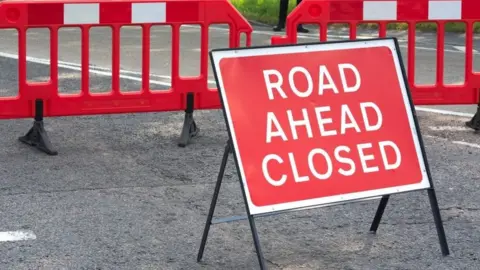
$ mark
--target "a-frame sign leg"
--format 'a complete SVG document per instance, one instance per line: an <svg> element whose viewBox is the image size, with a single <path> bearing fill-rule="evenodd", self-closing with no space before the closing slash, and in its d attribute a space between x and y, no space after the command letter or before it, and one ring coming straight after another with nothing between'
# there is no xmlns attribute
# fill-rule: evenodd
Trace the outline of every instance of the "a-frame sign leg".
<svg viewBox="0 0 480 270"><path fill-rule="evenodd" d="M201 243L197 257L197 262L200 262L203 256L204 251L206 244L210 227L211 227L214 213L221 185L223 178L229 155L231 151L231 145L229 140L225 147L224 153L223 155L221 164L214 191L207 219L202 238Z"/></svg>
<svg viewBox="0 0 480 270"><path fill-rule="evenodd" d="M427 190L429 198L429 199L432 210L433 215L436 228L439 239L440 244L442 253L445 256L449 255L449 250L443 225L443 223L441 217L435 190L433 189L435 188L431 188Z"/></svg>
<svg viewBox="0 0 480 270"><path fill-rule="evenodd" d="M264 258L259 239L258 234L255 223L254 216L250 214L250 209L249 211L248 203L245 192L243 182L242 184L242 179L239 175L239 182L241 187L245 205L247 214L253 238L254 244L256 250L257 256L261 270L266 270L267 268Z"/></svg>
<svg viewBox="0 0 480 270"><path fill-rule="evenodd" d="M446 256L450 254L449 249L447 242L443 224L440 213L440 211L434 188L429 188L427 191L432 211L441 249L443 255ZM387 205L390 195L382 196L380 203L378 207L373 221L370 228L370 232L376 233L385 209Z"/></svg>
<svg viewBox="0 0 480 270"><path fill-rule="evenodd" d="M247 209L247 214L249 222L253 237L254 245L256 250L257 256L261 270L267 270L267 266L266 266L262 250L261 249L260 241L258 236L258 232L257 232L255 223L254 218L249 212L248 207L248 205L246 205ZM245 203L247 203L246 201L245 199Z"/></svg>
<svg viewBox="0 0 480 270"><path fill-rule="evenodd" d="M370 228L370 232L375 233L376 233L385 209L388 203L388 201L390 196L388 195L382 197L380 203L378 207L373 221Z"/></svg>
<svg viewBox="0 0 480 270"><path fill-rule="evenodd" d="M200 246L199 251L197 257L197 262L200 262L202 259L208 236L209 231L212 224L213 218L214 213L220 190L221 185L225 171L229 155L232 151L233 147L230 140L226 144L221 164L211 203ZM265 270L267 269L263 255L254 219L254 217L250 214L243 187L241 178L239 178L242 189L249 222L253 237L254 244L259 262L260 266L260 269Z"/></svg>

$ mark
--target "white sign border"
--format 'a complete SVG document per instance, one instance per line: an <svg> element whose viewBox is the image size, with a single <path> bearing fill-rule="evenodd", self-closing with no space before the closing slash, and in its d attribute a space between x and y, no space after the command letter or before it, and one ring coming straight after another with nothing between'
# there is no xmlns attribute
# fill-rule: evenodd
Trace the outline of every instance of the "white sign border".
<svg viewBox="0 0 480 270"><path fill-rule="evenodd" d="M404 79L394 39L387 38L385 39L379 39L346 41L322 43L288 46L260 47L243 48L238 50L233 49L229 50L214 50L211 52L212 62L216 78L229 128L237 164L245 194L249 210L251 215L257 215L274 212L298 210L308 208L308 209L354 201L377 198L380 196L406 192L417 190L427 189L432 187L424 158L422 149L417 130L414 116L412 112L412 106ZM223 58L235 58L264 55L277 55L298 53L365 48L373 48L375 47L387 47L392 51L392 55L397 73L399 83L402 93L416 150L422 173L422 180L420 183L366 191L337 195L326 197L272 205L268 206L257 206L252 202L245 175L242 161L238 148L235 129L231 118L229 104L227 99L224 85L219 63Z"/></svg>

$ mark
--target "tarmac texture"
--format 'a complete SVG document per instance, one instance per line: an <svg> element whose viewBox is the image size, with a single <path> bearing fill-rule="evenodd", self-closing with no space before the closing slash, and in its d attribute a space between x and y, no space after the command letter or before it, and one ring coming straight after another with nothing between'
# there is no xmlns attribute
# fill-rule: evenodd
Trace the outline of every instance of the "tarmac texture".
<svg viewBox="0 0 480 270"><path fill-rule="evenodd" d="M226 127L221 111L195 111L195 118L202 132L185 148L179 148L176 143L183 123L183 112L131 114L49 118L45 120L47 130L59 156L48 156L18 142L17 137L24 135L32 125L32 119L0 120L0 180L0 231L20 231L35 234L30 240L0 242L0 269L94 269L98 270L195 269L259 269L248 221L212 225L203 261L197 264L196 258L227 136ZM480 269L480 179L477 166L480 160L480 135L463 127L476 106L441 106L442 113L417 110L451 253L448 257L442 257L427 195L425 191L392 195L376 236L368 232L379 200L375 200L290 213L256 219L264 255L270 269L473 269ZM70 92L80 89L80 46L79 31L66 29L60 37L60 92ZM106 30L96 30L91 35L91 85L94 91L105 91L111 88L111 41ZM121 89L139 89L141 74L139 29L127 28L122 32ZM0 96L13 95L18 87L15 31L1 31L0 54ZM169 32L162 28L152 31L152 88L167 89L170 75ZM35 81L48 80L49 38L45 30L34 30L28 41L28 77ZM236 173L230 156L215 215L219 217L246 214ZM436 54L433 36L427 34L420 36L417 51L417 78L420 83L430 83L434 81ZM182 33L181 74L190 75L198 73L198 29L189 26ZM447 37L446 68L447 83L462 81L465 60L460 48L462 36ZM227 32L223 27L211 29L211 47L227 47ZM257 27L253 37L254 45L268 45L271 34L270 29ZM314 34L301 36L301 42L311 42L315 39ZM404 45L401 33L395 33ZM475 67L480 67L480 61L475 59ZM333 33L341 38L342 31Z"/></svg>

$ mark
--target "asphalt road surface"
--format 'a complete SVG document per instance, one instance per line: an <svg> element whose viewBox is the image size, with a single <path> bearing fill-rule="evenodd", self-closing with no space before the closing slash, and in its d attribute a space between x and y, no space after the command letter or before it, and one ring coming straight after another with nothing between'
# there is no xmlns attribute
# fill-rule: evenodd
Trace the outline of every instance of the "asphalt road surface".
<svg viewBox="0 0 480 270"><path fill-rule="evenodd" d="M59 155L51 157L18 143L17 138L31 127L31 119L0 121L0 180L0 269L257 269L258 265L248 224L244 221L213 226L202 263L196 263L196 256L227 134L221 111L202 111L195 114L202 133L186 148L176 147L184 113L159 113L112 115L47 119L46 127ZM368 230L379 200L297 212L258 219L257 224L265 257L271 269L477 269L480 264L480 181L477 166L480 160L480 136L464 128L464 123L475 110L473 106L441 106L437 114L419 109L418 113L451 253L449 257L442 258L426 192L417 192L392 196L377 235L368 234ZM79 32L71 29L62 31L60 38L60 92L72 92L80 88L80 53ZM91 34L91 85L96 92L110 89L111 39L106 29L98 29ZM122 89L134 90L140 87L140 32L134 28L126 28L122 33ZM11 96L17 88L16 36L12 30L0 32L0 96ZM168 88L170 64L169 30L159 27L152 31L152 87L163 89ZM49 38L45 31L34 30L28 40L28 77L34 81L48 80ZM216 211L217 216L242 215L245 210L231 158ZM418 39L416 73L418 83L433 83L435 68L435 37L424 33ZM199 33L196 27L187 27L182 34L181 74L198 75L199 51ZM446 40L447 83L457 83L463 80L464 55L462 51L462 36L449 35ZM227 39L225 28L219 27L211 30L211 47L226 47ZM254 45L267 45L272 34L268 28L258 27L252 38ZM23 234L25 238L10 242L2 232L15 232ZM312 35L302 35L300 42L310 42L316 38ZM332 32L332 38L342 38L342 31ZM395 32L403 45L404 35L400 32ZM475 68L480 67L480 60L475 59Z"/></svg>

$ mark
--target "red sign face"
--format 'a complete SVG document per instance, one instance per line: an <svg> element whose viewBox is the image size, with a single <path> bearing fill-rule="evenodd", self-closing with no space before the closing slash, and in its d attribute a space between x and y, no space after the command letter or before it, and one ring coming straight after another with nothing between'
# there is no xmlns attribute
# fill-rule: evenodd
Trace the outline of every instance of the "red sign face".
<svg viewBox="0 0 480 270"><path fill-rule="evenodd" d="M300 46L213 52L217 75L237 158L252 214L332 203L430 187L404 81L393 40L375 40L370 42L336 43Z"/></svg>

